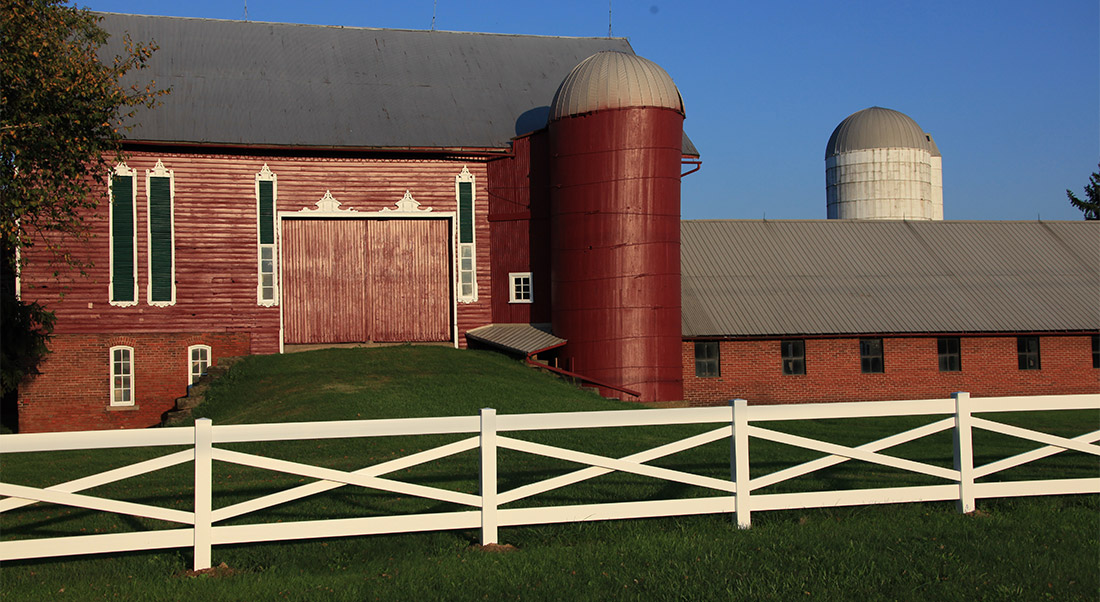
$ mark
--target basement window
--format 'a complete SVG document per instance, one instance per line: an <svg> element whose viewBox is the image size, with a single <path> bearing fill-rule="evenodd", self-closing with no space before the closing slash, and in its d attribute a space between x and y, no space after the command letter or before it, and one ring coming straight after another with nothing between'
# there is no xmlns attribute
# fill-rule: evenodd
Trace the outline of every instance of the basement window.
<svg viewBox="0 0 1100 602"><path fill-rule="evenodd" d="M172 170L167 170L159 159L153 170L146 170L146 176L148 207L148 225L149 273L148 304L155 306L169 306L175 303L176 286L174 276L174 225L173 212L174 176Z"/></svg>
<svg viewBox="0 0 1100 602"><path fill-rule="evenodd" d="M720 345L718 341L698 341L694 343L695 361L695 376L705 378L720 376Z"/></svg>
<svg viewBox="0 0 1100 602"><path fill-rule="evenodd" d="M278 305L278 276L276 266L277 259L276 248L276 222L277 178L265 163L260 172L256 174L257 218L257 262L258 274L257 297L258 305L268 307Z"/></svg>
<svg viewBox="0 0 1100 602"><path fill-rule="evenodd" d="M111 389L110 406L134 406L133 356L133 348L128 346L117 346L110 349L111 382Z"/></svg>
<svg viewBox="0 0 1100 602"><path fill-rule="evenodd" d="M110 269L109 302L115 306L131 306L137 303L136 205L136 173L124 163L120 163L115 168L109 179L108 187L109 203L109 265Z"/></svg>
<svg viewBox="0 0 1100 602"><path fill-rule="evenodd" d="M789 341L781 341L782 370L784 375L802 375L806 374L805 340L791 340Z"/></svg>
<svg viewBox="0 0 1100 602"><path fill-rule="evenodd" d="M961 371L961 343L959 337L941 337L937 339L937 350L939 367L939 371L943 372L954 371Z"/></svg>
<svg viewBox="0 0 1100 602"><path fill-rule="evenodd" d="M1018 366L1019 370L1041 370L1039 337L1035 336L1022 336L1017 338Z"/></svg>
<svg viewBox="0 0 1100 602"><path fill-rule="evenodd" d="M533 298L532 285L532 277L530 272L524 272L522 273L509 273L509 280L510 284L509 299L509 303L532 303Z"/></svg>
<svg viewBox="0 0 1100 602"><path fill-rule="evenodd" d="M862 373L884 373L883 348L883 343L881 338L871 338L869 339L860 339L860 347L861 369Z"/></svg>
<svg viewBox="0 0 1100 602"><path fill-rule="evenodd" d="M189 368L190 379L189 380L189 385L195 384L202 376L206 374L211 362L211 348L206 345L193 345L188 348Z"/></svg>

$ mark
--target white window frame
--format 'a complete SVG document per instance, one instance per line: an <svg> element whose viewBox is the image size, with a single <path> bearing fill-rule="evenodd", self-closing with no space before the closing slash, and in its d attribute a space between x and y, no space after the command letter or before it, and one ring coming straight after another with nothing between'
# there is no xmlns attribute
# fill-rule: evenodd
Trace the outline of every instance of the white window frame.
<svg viewBox="0 0 1100 602"><path fill-rule="evenodd" d="M146 170L147 223L147 256L148 262L147 302L150 306L161 307L175 306L177 296L175 275L177 267L176 259L174 207L175 196L174 185L174 172L166 168L159 158L153 170ZM152 297L153 283L152 239L151 224L151 177L167 177L169 181L169 211L170 227L169 231L171 254L171 295L169 301L153 301Z"/></svg>
<svg viewBox="0 0 1100 602"><path fill-rule="evenodd" d="M135 406L134 351L132 346L112 346L109 353L110 374L109 389L109 405L113 407ZM116 352L122 352L126 353L126 358L119 361L125 363L129 374L120 373L115 357ZM128 393L128 400L116 400L116 393L122 391ZM128 379L128 383L120 386L115 381L120 378Z"/></svg>
<svg viewBox="0 0 1100 602"><path fill-rule="evenodd" d="M137 172L123 162L118 164L108 178L109 235L108 237L109 257L108 261L109 267L108 299L111 306L125 307L137 305L139 291L137 279L138 270L137 265L137 243L136 178ZM115 281L114 268L114 246L113 242L114 228L113 214L114 210L114 204L113 177L117 176L128 176L132 178L131 195L131 211L133 218L132 231L134 235L134 240L131 246L133 271L133 296L131 301L116 301L113 289Z"/></svg>
<svg viewBox="0 0 1100 602"><path fill-rule="evenodd" d="M278 242L280 234L277 205L278 200L277 183L277 175L273 173L265 163L255 179L255 191L257 218L256 222L257 260L257 305L265 307L272 307L278 305L280 295L279 290ZM272 185L272 214L273 244L260 244L261 225L260 220L260 181L270 181ZM265 252L268 256L271 278L271 286L265 287L264 282ZM265 288L270 290L270 298L265 298Z"/></svg>
<svg viewBox="0 0 1100 602"><path fill-rule="evenodd" d="M533 281L531 272L509 272L509 303L528 304L533 303ZM526 297L519 297L517 294L517 286L522 280L526 280L527 293Z"/></svg>
<svg viewBox="0 0 1100 602"><path fill-rule="evenodd" d="M194 385L201 376L205 374L209 367L213 365L212 350L210 345L192 345L187 348L187 360L189 379L189 386ZM205 351L205 364L206 370L201 370L196 375L196 367L202 362L195 360L194 355L195 351Z"/></svg>
<svg viewBox="0 0 1100 602"><path fill-rule="evenodd" d="M465 165L455 179L456 219L456 244L457 248L455 272L455 289L457 293L458 303L472 303L478 300L476 238L476 184L475 177ZM460 187L461 183L469 183L471 194L471 242L467 243L459 242L461 238L461 223L462 215L461 206ZM463 278L465 274L469 274L469 292L463 292ZM463 262L469 259L469 268L464 267Z"/></svg>

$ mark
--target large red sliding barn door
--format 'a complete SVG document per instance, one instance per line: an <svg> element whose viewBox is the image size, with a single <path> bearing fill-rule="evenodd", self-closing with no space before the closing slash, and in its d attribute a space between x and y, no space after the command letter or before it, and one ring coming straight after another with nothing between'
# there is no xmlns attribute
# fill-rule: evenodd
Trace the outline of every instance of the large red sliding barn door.
<svg viewBox="0 0 1100 602"><path fill-rule="evenodd" d="M434 219L400 220L335 219L307 220L283 220L283 271L284 341L291 344L312 343L435 341L450 341L450 269L447 221Z"/></svg>

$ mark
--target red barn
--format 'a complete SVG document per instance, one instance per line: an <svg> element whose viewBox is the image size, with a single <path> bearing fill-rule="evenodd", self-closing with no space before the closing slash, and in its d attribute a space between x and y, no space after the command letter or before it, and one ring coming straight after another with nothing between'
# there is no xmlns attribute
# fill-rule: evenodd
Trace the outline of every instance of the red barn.
<svg viewBox="0 0 1100 602"><path fill-rule="evenodd" d="M683 131L684 103L667 72L634 54L627 40L386 30L105 14L102 26L114 36L105 52L118 53L123 32L161 46L140 76L173 89L160 108L140 114L95 214L87 216L92 238L71 253L91 264L86 277L57 276L33 247L18 282L23 300L39 300L57 313L57 327L41 375L25 380L19 391L19 429L24 431L153 426L206 368L229 356L283 352L293 346L399 342L487 345L519 354L550 353L557 367L622 399L722 403L732 395L763 401L941 396L971 383L897 370L899 353L925 363L936 338L962 338L963 370L973 381L998 379L1016 342L1042 333L1043 371L987 389L995 394L1097 390L1096 311L1077 321L1037 319L1059 303L1076 311L1097 299L1096 256L1096 229L1040 224L1003 231L975 224L988 245L1021 236L1042 242L1040 254L1023 246L1017 280L989 280L1000 266L974 262L983 295L966 310L1019 294L1013 283L1029 286L1030 319L935 321L957 310L958 285L947 295L950 302L907 321L891 321L888 306L900 296L929 301L943 296L936 278L914 279L912 291L893 281L892 297L871 295L862 276L879 273L858 261L833 265L847 280L821 268L808 279L789 262L824 257L856 240L876 240L881 248L954 236L940 223L914 240L904 225L866 224L868 231L748 222L680 223L680 165L699 156ZM874 385L854 377L784 380L781 367L800 359L807 376L834 359L845 374L862 360L863 339L888 367ZM883 318L860 320L777 300L817 299L832 294L833 303ZM1031 278L1054 268L1053 281L1070 283L1046 301ZM778 311L835 320L831 326L775 318ZM987 351L999 359L991 371L979 357ZM784 255L794 241L809 254Z"/></svg>

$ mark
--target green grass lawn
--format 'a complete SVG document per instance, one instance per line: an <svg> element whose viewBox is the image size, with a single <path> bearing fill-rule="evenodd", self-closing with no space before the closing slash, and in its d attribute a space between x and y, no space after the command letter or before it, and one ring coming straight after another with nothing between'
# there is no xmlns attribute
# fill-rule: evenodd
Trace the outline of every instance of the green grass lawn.
<svg viewBox="0 0 1100 602"><path fill-rule="evenodd" d="M5 600L72 599L206 600L271 599L403 600L412 599L879 600L1097 600L1100 596L1100 495L978 501L978 514L959 515L951 502L753 513L753 529L738 530L729 515L502 528L499 539L516 550L492 553L476 548L477 530L214 547L213 560L228 567L196 578L185 573L191 564L190 550L7 562L0 568L0 594ZM507 413L620 409L638 407L585 393L497 354L433 347L333 350L248 358L215 384L197 415L221 424L384 418L475 414L485 406ZM234 449L342 469L360 468L465 436L310 441L233 445ZM458 510L449 504L343 487L320 496L228 521L234 524ZM12 539L171 527L161 522L39 504L0 516L0 538ZM3 481L41 487L166 453L166 449L4 455ZM715 427L685 426L543 432L508 435L619 457ZM616 473L518 504L567 504L715 495L695 488ZM191 509L191 464L96 489L89 493L183 509ZM833 469L759 492L928 484L938 481L850 461ZM765 426L844 444L867 442L931 420L907 418L786 423ZM300 478L215 462L215 508L308 481ZM389 476L476 494L477 450ZM499 486L502 490L577 468L568 463L501 450ZM1003 478L1095 477L1100 470L1096 457L1066 453L1008 473ZM1097 412L1058 412L991 417L1068 436L1097 429ZM653 464L728 479L729 442L720 441ZM818 454L753 439L753 476L811 459ZM887 452L947 467L952 463L949 431ZM974 437L979 464L1036 446L980 431Z"/></svg>

